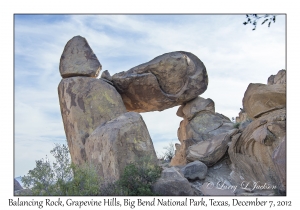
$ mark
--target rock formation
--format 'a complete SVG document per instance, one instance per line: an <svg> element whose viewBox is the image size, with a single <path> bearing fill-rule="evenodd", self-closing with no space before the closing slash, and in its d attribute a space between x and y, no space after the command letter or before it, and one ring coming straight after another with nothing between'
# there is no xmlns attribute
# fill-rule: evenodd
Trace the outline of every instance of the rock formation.
<svg viewBox="0 0 300 210"><path fill-rule="evenodd" d="M73 77L62 79L58 87L58 91L65 131L67 138L73 163L79 164L86 161L85 143L90 134L99 126L113 119L126 112L126 109L119 94L114 87L101 80L94 78L78 76L79 77Z"/></svg>
<svg viewBox="0 0 300 210"><path fill-rule="evenodd" d="M190 146L187 150L187 154L186 158L188 162L191 161L199 160L208 166L212 166L224 156L228 148L228 144L231 140L231 136L237 132L237 129L232 129L232 130L220 134L208 139L205 141L201 141L194 145Z"/></svg>
<svg viewBox="0 0 300 210"><path fill-rule="evenodd" d="M284 84L275 84L271 85L259 84L253 84L251 83L248 87L245 93L243 100L243 105L244 109L247 114L248 117L252 119L257 118L265 113L269 112L273 110L284 108L286 105L286 85Z"/></svg>
<svg viewBox="0 0 300 210"><path fill-rule="evenodd" d="M68 41L61 56L60 60L60 64L59 68L61 76L64 78L75 76L80 76L97 77L102 67L96 56L93 52L85 38L80 36L76 36L72 38L72 39Z"/></svg>
<svg viewBox="0 0 300 210"><path fill-rule="evenodd" d="M177 146L176 154L172 160L170 165L184 165L192 161L199 160L209 166L217 162L225 153L228 147L227 145L230 140L230 138L236 131L233 126L233 124L228 118L221 114L216 113L213 100L198 97L195 99L190 101L184 105L180 106L177 112L177 115L185 119L181 122L178 131L178 137L181 143L181 147Z"/></svg>
<svg viewBox="0 0 300 210"><path fill-rule="evenodd" d="M243 106L236 121L238 123L238 129L234 128L233 123L226 117L220 114L215 113L214 104L211 99L196 98L179 107L177 115L184 118L178 130L178 137L181 144L176 144L176 151L170 165L178 167L185 167L193 161L202 161L208 168L208 173L205 179L191 182L193 187L198 195L266 195L285 194L286 188L286 113L285 109L286 103L286 93L285 70L281 70L275 75L270 76L268 80L268 85L260 84L250 84L245 93L243 100ZM264 189L254 189L255 182L266 187ZM244 182L249 183L246 189L240 185ZM222 185L215 185L220 182Z"/></svg>
<svg viewBox="0 0 300 210"><path fill-rule="evenodd" d="M268 83L268 85L279 84L286 84L286 70L283 69L279 71L278 72L276 75L271 75L268 79L267 85Z"/></svg>
<svg viewBox="0 0 300 210"><path fill-rule="evenodd" d="M286 113L284 108L280 110L276 110L268 113L255 120L248 125L243 132L234 136L228 152L229 152L230 158L233 164L232 167L233 171L239 175L235 177L242 177L241 180L246 180L252 183L257 182L266 183L277 186L279 188L284 188L285 180L285 173L281 173L278 169L281 170L285 168L285 146L282 145L285 144L286 126ZM281 161L277 161L279 156Z"/></svg>
<svg viewBox="0 0 300 210"><path fill-rule="evenodd" d="M125 106L120 95L113 86L103 79L96 79L101 69L101 65L85 39L77 35L69 41L66 45L60 60L60 73L63 78L58 87L58 92L61 111L65 131L71 156L72 162L78 165L85 163L91 163L97 168L100 176L106 180L110 181L114 181L118 178L125 166L136 159L146 156L150 156L150 158L157 159L152 142L145 124L140 115L136 113L127 113Z"/></svg>
<svg viewBox="0 0 300 210"><path fill-rule="evenodd" d="M162 175L161 176L156 182L153 186L153 192L156 194L166 196L188 196L195 195L195 192L191 186L190 182L174 167L170 167L172 168L167 168L162 171Z"/></svg>
<svg viewBox="0 0 300 210"><path fill-rule="evenodd" d="M236 125L227 117L214 111L215 105L212 99L205 99L198 96L206 90L208 83L208 78L205 66L200 59L191 53L180 51L163 54L146 63L137 66L125 72L121 72L111 76L107 70L103 72L100 79L96 79L101 69L101 65L84 37L76 36L67 43L61 56L59 69L62 79L58 87L58 93L64 127L73 164L79 164L89 163L95 166L102 180L109 183L118 180L126 165L144 157L149 157L155 165L157 160L152 141L146 126L139 112L160 111L179 105L177 115L183 118L178 129L177 133L180 144L176 144L175 155L169 164L164 164L161 176L153 186L153 192L160 195L272 195L274 189L265 193L234 187L244 182L251 183L249 187L255 183L265 183L269 186L276 186L277 194L285 194L286 188L286 71L282 70L268 78L268 84L250 84L245 92L243 100L243 106L236 120ZM211 183L215 184L211 189Z"/></svg>
<svg viewBox="0 0 300 210"><path fill-rule="evenodd" d="M187 52L179 51L164 54L159 56L148 62L137 66L125 72L121 72L113 75L111 80L119 93L121 94L125 105L128 111L142 112L155 111L159 111L179 105L192 99L203 93L207 88L208 82L208 78L205 66L200 59L191 53ZM102 77L109 80L110 76L106 73Z"/></svg>
<svg viewBox="0 0 300 210"><path fill-rule="evenodd" d="M136 158L146 156L152 159L152 163L155 164L157 160L152 141L146 126L140 114L133 112L127 112L112 120L108 121L104 124L97 127L87 139L85 146L88 161L97 167L98 172L104 181L111 182L118 180L125 167L128 163L137 161Z"/></svg>
<svg viewBox="0 0 300 210"><path fill-rule="evenodd" d="M286 165L286 118L285 101L286 103L285 88L286 84L282 78L286 78L283 74L286 72L281 70L276 76L272 75L268 80L269 85L257 84L248 86L243 101L247 115L252 117L253 121L240 133L234 135L228 151L232 164L232 177L241 181L246 180L251 183L258 182L272 186L275 186L281 193L285 193L286 183L286 175L285 171ZM275 78L280 78L279 83L271 82Z"/></svg>

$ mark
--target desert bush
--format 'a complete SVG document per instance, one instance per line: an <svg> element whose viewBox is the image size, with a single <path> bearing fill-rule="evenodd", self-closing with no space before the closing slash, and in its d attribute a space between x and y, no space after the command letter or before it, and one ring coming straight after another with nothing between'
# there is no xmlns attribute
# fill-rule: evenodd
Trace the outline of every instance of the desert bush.
<svg viewBox="0 0 300 210"><path fill-rule="evenodd" d="M175 153L174 146L172 142L170 142L168 146L167 146L162 149L165 149L165 153L164 151L163 156L164 160L169 161L167 162L172 161L170 160L174 157Z"/></svg>
<svg viewBox="0 0 300 210"><path fill-rule="evenodd" d="M90 164L87 164L87 163L80 166L77 166L73 164L71 166L73 170L74 174L73 180L68 183L67 184L65 191L65 195L80 196L94 196L99 195L101 194L100 189L101 180L100 179L97 173L96 167Z"/></svg>
<svg viewBox="0 0 300 210"><path fill-rule="evenodd" d="M233 127L239 129L240 123L234 123Z"/></svg>
<svg viewBox="0 0 300 210"><path fill-rule="evenodd" d="M133 163L128 164L125 168L120 178L116 183L116 187L118 188L117 192L121 193L122 195L129 196L145 195L146 196L154 195L151 189L152 185L160 176L161 172L161 168L152 161L150 157L145 157Z"/></svg>
<svg viewBox="0 0 300 210"><path fill-rule="evenodd" d="M36 165L34 169L29 171L27 175L21 178L24 185L24 187L31 190L32 195L40 195L51 196L55 195L64 196L81 196L112 195L124 195L128 196L133 195L153 195L151 188L152 185L161 174L161 170L159 166L157 166L155 161L148 157L141 158L133 163L128 164L121 175L119 180L113 183L105 183L100 179L95 166L88 164L83 164L79 166L72 164L67 146L65 145L56 144L54 148L49 152L54 156L55 160L52 165L47 158L36 161Z"/></svg>
<svg viewBox="0 0 300 210"><path fill-rule="evenodd" d="M60 195L62 196L67 195L95 195L99 194L100 181L94 167L90 165L84 164L81 166L76 166L71 163L71 160L69 155L69 151L66 145L55 144L55 147L49 152L54 156L55 160L52 165L47 158L45 159L37 160L35 168L33 170L29 170L28 174L22 178L22 182L24 183L24 187L31 190L33 195L47 195L45 196Z"/></svg>

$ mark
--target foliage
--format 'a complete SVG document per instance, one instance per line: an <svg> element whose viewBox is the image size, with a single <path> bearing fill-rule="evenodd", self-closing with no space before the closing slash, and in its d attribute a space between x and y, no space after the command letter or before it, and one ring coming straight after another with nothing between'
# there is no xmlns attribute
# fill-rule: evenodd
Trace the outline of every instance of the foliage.
<svg viewBox="0 0 300 210"><path fill-rule="evenodd" d="M69 156L69 152L67 146L65 145L56 144L54 148L49 152L54 156L55 162L51 165L48 159L42 159L36 161L36 167L28 172L27 176L22 177L22 182L24 183L24 187L31 190L33 195L45 195L49 196L56 195L95 195L99 193L99 182L98 177L96 171L93 166L88 165L76 166L72 164Z"/></svg>
<svg viewBox="0 0 300 210"><path fill-rule="evenodd" d="M42 159L36 161L36 167L32 170L29 171L27 176L22 177L22 181L24 185L24 188L31 189L33 195L51 195L54 190L53 181L54 183L54 174L48 159L46 157L46 160Z"/></svg>
<svg viewBox="0 0 300 210"><path fill-rule="evenodd" d="M73 180L66 185L65 195L84 196L93 196L100 195L100 187L101 181L94 166L90 164L84 164L80 166L77 166L73 164L71 166L74 172L74 176Z"/></svg>
<svg viewBox="0 0 300 210"><path fill-rule="evenodd" d="M172 142L166 147L163 148L166 150L163 154L163 156L164 160L168 161L172 161L170 160L174 157L175 153L174 146Z"/></svg>
<svg viewBox="0 0 300 210"><path fill-rule="evenodd" d="M234 123L236 122L234 121L236 121L234 117L233 116L231 121Z"/></svg>
<svg viewBox="0 0 300 210"><path fill-rule="evenodd" d="M161 168L152 161L150 157L145 157L133 163L128 164L125 168L123 173L120 178L116 183L116 184L119 189L119 193L126 196L130 196L143 195L147 196L154 195L151 190L151 187L154 182L160 177L161 172Z"/></svg>
<svg viewBox="0 0 300 210"><path fill-rule="evenodd" d="M263 25L264 24L267 22L268 22L268 26L269 28L272 22L275 23L276 19L276 15L267 14L265 15L250 14L246 14L246 19L248 20L243 23L244 25L251 24L255 27L251 30L255 30L258 22L259 22L260 18L261 19L263 20L261 24Z"/></svg>
<svg viewBox="0 0 300 210"><path fill-rule="evenodd" d="M51 153L55 157L55 161L52 165L47 158L36 161L36 167L28 172L27 176L22 177L22 182L24 183L24 187L31 190L32 195L43 195L50 196L54 195L83 196L108 195L154 195L151 191L151 186L161 174L161 170L150 157L141 158L135 162L127 165L124 169L124 171L118 181L113 183L102 183L97 173L97 170L95 166L87 164L82 164L81 166L77 166L71 163L67 146L58 144L57 143Z"/></svg>
<svg viewBox="0 0 300 210"><path fill-rule="evenodd" d="M239 129L240 123L234 123L233 127Z"/></svg>

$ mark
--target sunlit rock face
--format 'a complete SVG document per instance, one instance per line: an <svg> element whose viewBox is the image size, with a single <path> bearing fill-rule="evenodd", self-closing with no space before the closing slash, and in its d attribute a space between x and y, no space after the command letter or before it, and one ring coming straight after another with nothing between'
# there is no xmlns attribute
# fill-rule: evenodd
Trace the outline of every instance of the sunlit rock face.
<svg viewBox="0 0 300 210"><path fill-rule="evenodd" d="M231 160L233 164L232 165L233 172L241 178L241 181L245 180L252 183L258 182L276 186L278 190L285 191L286 185L286 175L285 171L286 165L286 109L280 109L268 113L256 119L249 124L242 133L233 136L231 144L228 151Z"/></svg>
<svg viewBox="0 0 300 210"><path fill-rule="evenodd" d="M286 187L286 70L281 70L275 75L271 75L268 79L268 84L250 84L245 93L243 100L243 115L247 117L245 125L240 124L240 132L233 136L228 152L232 163L232 177L239 181L247 181L251 183L258 182L262 184L266 183L268 185L277 187L273 190L285 195Z"/></svg>
<svg viewBox="0 0 300 210"><path fill-rule="evenodd" d="M286 85L284 84L276 84L270 85L260 84L256 84L250 83L245 93L243 100L243 107L249 118L254 119L259 117L262 115L271 111L283 108L286 106Z"/></svg>
<svg viewBox="0 0 300 210"><path fill-rule="evenodd" d="M111 79L118 92L121 94L125 105L128 111L142 112L157 111L161 111L184 103L196 97L201 94L207 89L208 83L208 78L205 66L199 58L188 52L178 51L161 55L146 63L137 66L127 71L114 74ZM102 76L106 79L109 78L107 74Z"/></svg>

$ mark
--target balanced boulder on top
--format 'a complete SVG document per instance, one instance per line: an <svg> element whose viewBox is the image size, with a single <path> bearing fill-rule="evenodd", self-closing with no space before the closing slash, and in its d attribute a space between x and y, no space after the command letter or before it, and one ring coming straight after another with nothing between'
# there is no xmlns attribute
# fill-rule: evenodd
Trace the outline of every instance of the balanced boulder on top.
<svg viewBox="0 0 300 210"><path fill-rule="evenodd" d="M207 89L208 83L208 78L205 66L199 58L188 52L178 51L161 55L146 63L137 66L125 72L122 72L112 75L112 81L117 90L121 95L128 111L142 112L157 111L161 111L184 103L196 97Z"/></svg>
<svg viewBox="0 0 300 210"><path fill-rule="evenodd" d="M75 76L97 77L102 67L96 56L90 47L86 39L80 36L76 36L69 40L66 45L60 59L60 64L59 68L61 76L64 78Z"/></svg>

